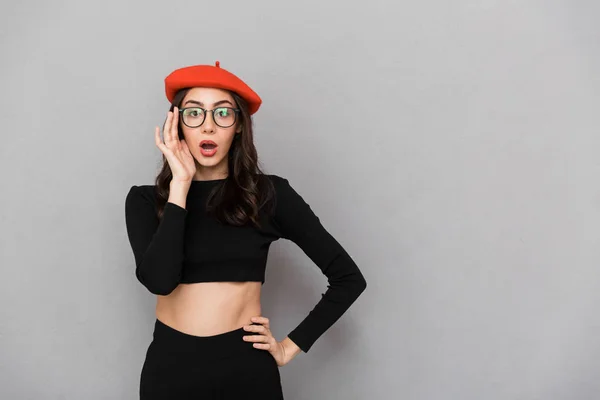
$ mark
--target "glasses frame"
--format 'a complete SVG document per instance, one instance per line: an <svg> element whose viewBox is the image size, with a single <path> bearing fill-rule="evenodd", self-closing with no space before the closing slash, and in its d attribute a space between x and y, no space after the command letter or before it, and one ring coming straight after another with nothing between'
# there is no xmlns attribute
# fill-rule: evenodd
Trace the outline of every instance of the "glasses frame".
<svg viewBox="0 0 600 400"><path fill-rule="evenodd" d="M192 107L187 107L179 109L179 114L180 112L182 122L189 128L196 128L202 126L206 119L207 114L210 112L214 123L218 126L222 128L228 128L232 126L236 123L238 115L241 110L239 108L227 107L217 107L211 110L206 109L198 106ZM214 111L218 109L222 109L225 108L234 111L234 120L232 124L227 126L222 126L215 120L214 115ZM183 112L189 109L201 109L204 113L204 117L200 124L196 126L191 126L186 123L184 119Z"/></svg>

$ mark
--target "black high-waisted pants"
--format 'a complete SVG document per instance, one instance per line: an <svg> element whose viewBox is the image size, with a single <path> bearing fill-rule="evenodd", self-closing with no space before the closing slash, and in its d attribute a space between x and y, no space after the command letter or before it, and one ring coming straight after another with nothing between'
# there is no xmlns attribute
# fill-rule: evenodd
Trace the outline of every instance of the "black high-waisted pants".
<svg viewBox="0 0 600 400"><path fill-rule="evenodd" d="M141 373L139 394L141 400L173 400L244 399L283 400L283 395L278 364L267 350L254 348L251 342L244 341L241 337L255 333L246 331L242 328L216 335L203 337L186 334L171 327L156 319L152 341L148 347Z"/></svg>

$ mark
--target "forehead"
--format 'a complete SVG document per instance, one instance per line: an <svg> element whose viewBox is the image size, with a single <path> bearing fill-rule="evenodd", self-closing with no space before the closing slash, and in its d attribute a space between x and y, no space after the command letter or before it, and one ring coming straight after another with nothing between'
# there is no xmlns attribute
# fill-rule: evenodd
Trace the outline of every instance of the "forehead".
<svg viewBox="0 0 600 400"><path fill-rule="evenodd" d="M188 91L186 95L182 101L182 103L190 99L194 100L199 101L205 104L210 104L216 102L220 100L228 100L234 103L233 97L226 91L218 88L202 87L194 87Z"/></svg>

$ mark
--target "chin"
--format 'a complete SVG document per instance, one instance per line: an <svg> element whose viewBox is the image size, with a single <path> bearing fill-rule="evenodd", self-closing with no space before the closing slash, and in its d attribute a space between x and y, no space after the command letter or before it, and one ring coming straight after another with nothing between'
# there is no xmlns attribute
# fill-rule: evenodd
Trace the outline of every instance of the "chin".
<svg viewBox="0 0 600 400"><path fill-rule="evenodd" d="M198 164L204 167L211 167L215 166L219 164L223 161L223 157L215 158L217 157L205 157L201 155L196 159L196 160Z"/></svg>

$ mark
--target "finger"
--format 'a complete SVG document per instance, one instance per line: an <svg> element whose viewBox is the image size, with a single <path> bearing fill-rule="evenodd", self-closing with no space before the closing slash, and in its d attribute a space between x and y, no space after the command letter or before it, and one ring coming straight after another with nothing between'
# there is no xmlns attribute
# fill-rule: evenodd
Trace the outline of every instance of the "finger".
<svg viewBox="0 0 600 400"><path fill-rule="evenodd" d="M171 133L170 135L171 130L171 126L173 117L173 114L170 110L167 114L167 118L163 127L163 134L164 142L167 146L171 141Z"/></svg>
<svg viewBox="0 0 600 400"><path fill-rule="evenodd" d="M179 139L178 130L178 125L180 116L179 109L177 106L175 106L173 112L172 132L171 132L173 140L177 140Z"/></svg>
<svg viewBox="0 0 600 400"><path fill-rule="evenodd" d="M248 331L254 332L267 333L268 331L268 330L265 326L261 325L246 325L248 326L244 326L244 329Z"/></svg>
<svg viewBox="0 0 600 400"><path fill-rule="evenodd" d="M271 345L267 343L253 343L253 347L260 349L269 350L271 349Z"/></svg>
<svg viewBox="0 0 600 400"><path fill-rule="evenodd" d="M261 335L251 335L249 336L245 336L243 337L245 341L254 342L270 343L271 339L269 336Z"/></svg>
<svg viewBox="0 0 600 400"><path fill-rule="evenodd" d="M160 130L159 126L156 126L155 129L155 140L156 146L164 152L164 147L165 147L160 136Z"/></svg>
<svg viewBox="0 0 600 400"><path fill-rule="evenodd" d="M264 324L268 329L269 325L269 320L267 317L257 316L258 317L253 317L250 319L254 322L262 324Z"/></svg>
<svg viewBox="0 0 600 400"><path fill-rule="evenodd" d="M180 142L185 153L191 156L191 151L189 150L189 146L188 146L186 141L184 140L186 139L181 139Z"/></svg>
<svg viewBox="0 0 600 400"><path fill-rule="evenodd" d="M174 126L178 118L178 116L176 112L176 108L174 107L173 111L170 111L171 115L170 123L168 126L168 130L167 134L171 145L174 145L177 138L176 131L174 131Z"/></svg>
<svg viewBox="0 0 600 400"><path fill-rule="evenodd" d="M189 146L188 148L187 143L185 139L180 139L180 142L182 146L183 151L184 150L189 150Z"/></svg>

